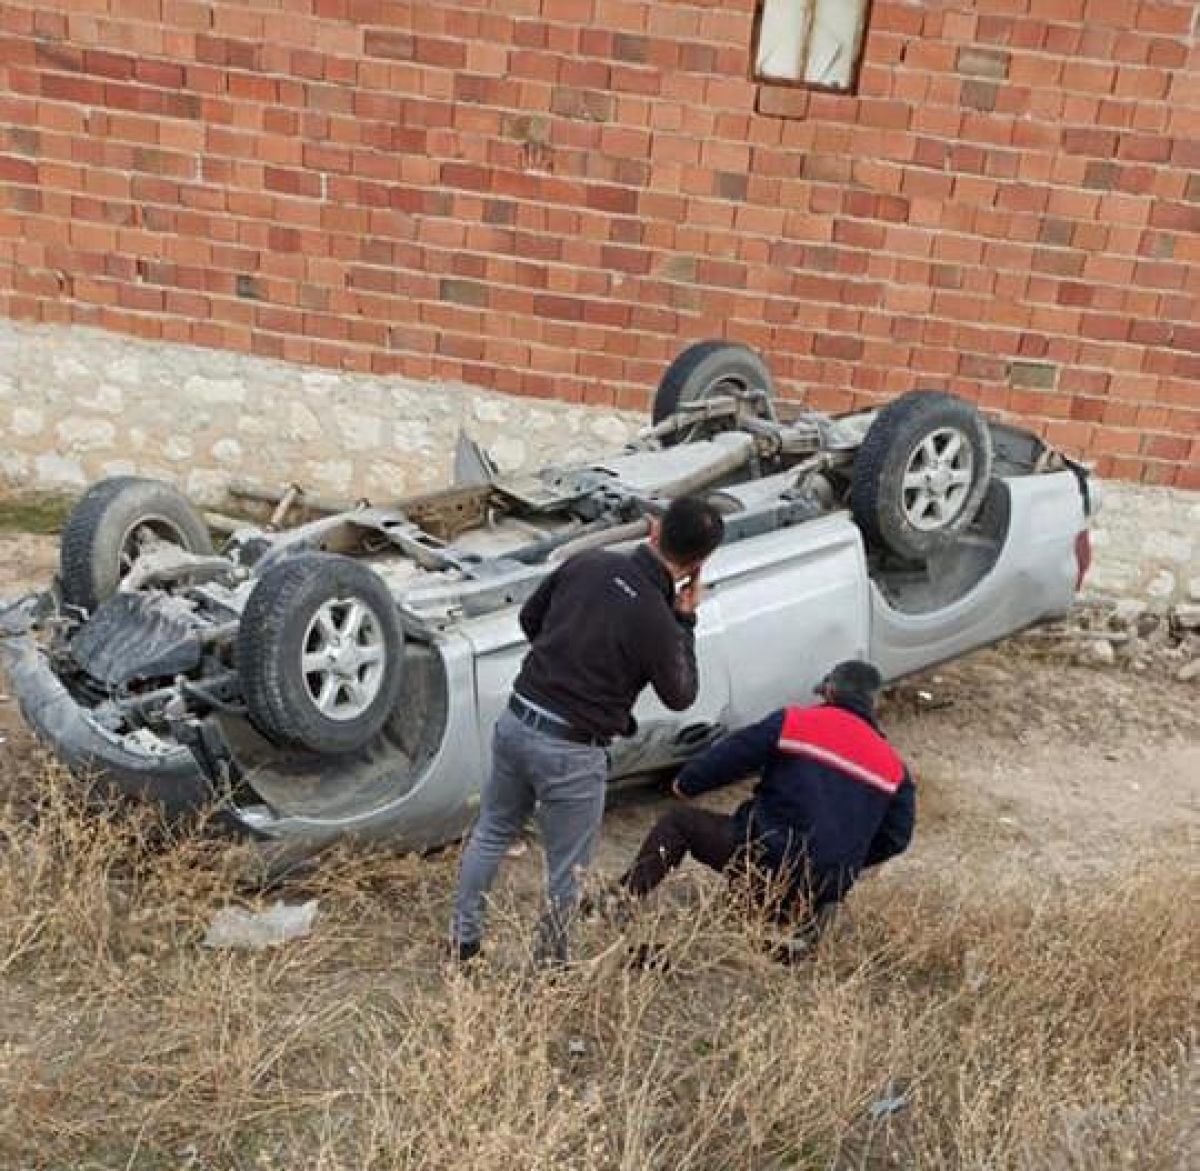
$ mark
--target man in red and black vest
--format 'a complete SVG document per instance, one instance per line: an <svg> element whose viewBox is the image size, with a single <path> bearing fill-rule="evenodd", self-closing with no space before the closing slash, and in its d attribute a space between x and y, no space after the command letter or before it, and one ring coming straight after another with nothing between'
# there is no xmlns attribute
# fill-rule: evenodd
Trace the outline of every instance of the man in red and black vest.
<svg viewBox="0 0 1200 1171"><path fill-rule="evenodd" d="M915 787L903 761L878 728L874 701L883 681L876 667L863 661L845 661L831 670L817 689L824 702L814 707L787 707L722 740L682 770L672 786L675 795L686 800L759 772L761 778L752 796L730 816L684 805L664 815L650 832L620 884L630 895L644 896L689 854L718 872L746 868L769 880L765 887L785 920L799 915L810 927L824 923L863 871L906 850L915 824Z"/></svg>

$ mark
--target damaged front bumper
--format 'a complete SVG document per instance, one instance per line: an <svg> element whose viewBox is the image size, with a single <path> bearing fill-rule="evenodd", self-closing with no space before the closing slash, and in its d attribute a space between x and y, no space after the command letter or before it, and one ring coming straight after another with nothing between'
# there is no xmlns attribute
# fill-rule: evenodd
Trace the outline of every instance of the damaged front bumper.
<svg viewBox="0 0 1200 1171"><path fill-rule="evenodd" d="M0 602L0 663L9 677L11 689L30 728L71 769L103 783L116 793L134 799L156 802L169 818L184 816L212 803L215 792L188 748L164 742L151 735L136 733L120 735L102 726L79 704L53 672L48 657L35 640L33 628L46 598L36 595L6 605Z"/></svg>

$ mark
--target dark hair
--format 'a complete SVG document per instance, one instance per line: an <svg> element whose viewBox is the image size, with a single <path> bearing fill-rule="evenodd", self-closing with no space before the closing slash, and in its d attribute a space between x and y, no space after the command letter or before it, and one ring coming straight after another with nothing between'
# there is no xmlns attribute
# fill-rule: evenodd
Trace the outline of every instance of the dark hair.
<svg viewBox="0 0 1200 1171"><path fill-rule="evenodd" d="M848 660L838 664L822 679L822 686L828 688L834 698L857 699L873 706L875 698L883 683L882 675L871 663L859 660Z"/></svg>
<svg viewBox="0 0 1200 1171"><path fill-rule="evenodd" d="M721 543L724 533L724 521L718 510L705 499L694 495L680 497L672 501L662 518L660 544L662 554L676 564L685 565L706 559Z"/></svg>

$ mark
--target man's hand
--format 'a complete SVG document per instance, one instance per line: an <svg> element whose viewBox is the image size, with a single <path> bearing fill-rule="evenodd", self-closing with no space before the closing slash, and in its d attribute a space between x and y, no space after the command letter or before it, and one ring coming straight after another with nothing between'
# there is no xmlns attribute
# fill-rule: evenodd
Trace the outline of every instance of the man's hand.
<svg viewBox="0 0 1200 1171"><path fill-rule="evenodd" d="M698 571L684 581L677 591L675 597L675 609L677 613L684 615L694 615L702 597L703 592Z"/></svg>

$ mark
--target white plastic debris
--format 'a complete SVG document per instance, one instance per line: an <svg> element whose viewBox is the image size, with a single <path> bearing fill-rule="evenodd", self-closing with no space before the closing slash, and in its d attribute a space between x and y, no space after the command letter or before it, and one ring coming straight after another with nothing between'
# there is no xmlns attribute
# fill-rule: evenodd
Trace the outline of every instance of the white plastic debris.
<svg viewBox="0 0 1200 1171"><path fill-rule="evenodd" d="M260 949L277 945L310 935L315 920L318 904L316 899L302 904L288 905L279 900L271 907L258 912L236 907L224 907L214 916L203 941L204 946L215 948L237 948Z"/></svg>
<svg viewBox="0 0 1200 1171"><path fill-rule="evenodd" d="M882 1097L873 1102L867 1111L872 1119L878 1119L892 1115L906 1108L909 1104L908 1097L902 1093Z"/></svg>

